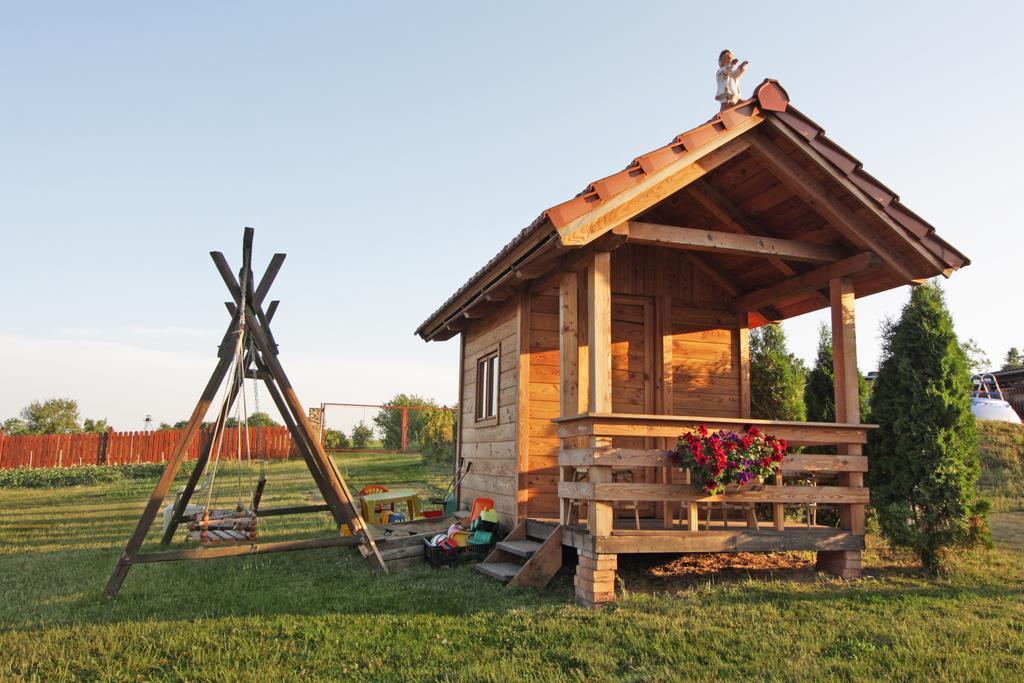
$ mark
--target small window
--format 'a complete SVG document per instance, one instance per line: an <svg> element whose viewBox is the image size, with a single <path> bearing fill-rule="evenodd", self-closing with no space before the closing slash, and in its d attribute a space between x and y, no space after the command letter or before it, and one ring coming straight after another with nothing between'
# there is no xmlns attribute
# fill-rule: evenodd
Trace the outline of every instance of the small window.
<svg viewBox="0 0 1024 683"><path fill-rule="evenodd" d="M498 352L495 351L479 359L477 365L476 394L476 420L484 420L496 417L498 409L499 376L500 372Z"/></svg>

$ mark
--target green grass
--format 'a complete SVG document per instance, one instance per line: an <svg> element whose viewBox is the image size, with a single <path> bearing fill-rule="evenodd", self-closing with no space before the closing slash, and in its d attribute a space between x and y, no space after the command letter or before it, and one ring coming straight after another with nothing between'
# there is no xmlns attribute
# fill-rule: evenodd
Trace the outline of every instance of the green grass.
<svg viewBox="0 0 1024 683"><path fill-rule="evenodd" d="M833 580L806 569L680 577L662 576L669 558L623 559L625 596L615 606L593 613L574 604L571 576L559 575L543 593L510 591L473 573L471 567L434 571L421 566L374 580L354 550L335 549L200 562L135 567L116 601L101 598L103 587L152 483L126 480L61 489L0 489L0 679L199 680L396 680L651 680L1018 679L1024 653L1024 512L993 515L996 548L954 557L949 574L937 580L916 574L903 555L890 553L873 538L866 556L867 578L854 584ZM367 483L411 483L436 493L448 477L444 467L423 464L417 456L345 455L336 459L355 490ZM313 487L300 462L269 465L267 499L273 505L314 500ZM330 532L329 516L265 519L264 540ZM231 471L221 473L225 490L234 485Z"/></svg>

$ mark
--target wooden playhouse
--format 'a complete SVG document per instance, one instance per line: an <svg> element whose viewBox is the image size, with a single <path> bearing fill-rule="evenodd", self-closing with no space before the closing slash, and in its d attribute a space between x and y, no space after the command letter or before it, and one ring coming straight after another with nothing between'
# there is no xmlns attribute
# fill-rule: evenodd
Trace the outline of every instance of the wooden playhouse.
<svg viewBox="0 0 1024 683"><path fill-rule="evenodd" d="M425 341L460 338L460 416L456 466L464 474L459 493L462 508L480 496L492 498L509 538L480 569L524 586L542 584L561 566L562 545L574 547L579 555L575 584L579 599L588 605L613 600L616 557L621 553L814 550L821 569L846 577L858 577L863 544L867 460L861 453L870 426L859 423L854 299L953 272L970 262L824 134L822 128L791 106L781 84L766 79L749 99L631 162L624 170L592 183L579 195L546 211L502 249L416 330ZM748 337L749 329L826 307L831 307L837 423L772 422L751 419ZM787 456L775 481L759 489L707 497L666 456L681 433L702 424L712 429L757 426L803 450ZM840 511L840 528L786 519L789 507L836 506ZM752 503L772 511L771 521L757 521Z"/></svg>

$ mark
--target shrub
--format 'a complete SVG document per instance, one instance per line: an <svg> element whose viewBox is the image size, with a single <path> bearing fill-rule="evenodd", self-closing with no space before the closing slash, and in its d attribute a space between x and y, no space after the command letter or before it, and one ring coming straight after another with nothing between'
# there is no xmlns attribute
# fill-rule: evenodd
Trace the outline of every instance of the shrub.
<svg viewBox="0 0 1024 683"><path fill-rule="evenodd" d="M324 444L326 449L345 449L350 448L350 441L343 431L337 430L327 429L324 435Z"/></svg>
<svg viewBox="0 0 1024 683"><path fill-rule="evenodd" d="M871 404L873 420L880 426L869 435L869 484L883 534L894 544L914 549L927 571L938 571L945 549L986 539L984 523L986 503L979 499L975 488L979 474L978 437L974 418L970 411L970 376L968 362L956 336L941 290L935 285L922 285L912 290L910 300L903 308L900 319L883 330L882 364L873 388Z"/></svg>
<svg viewBox="0 0 1024 683"><path fill-rule="evenodd" d="M137 463L114 466L98 466L92 465L63 468L32 468L24 467L0 470L0 488L55 488L132 480L157 479L165 469L165 465L160 463ZM193 463L184 463L178 472L179 477L187 476L191 471Z"/></svg>

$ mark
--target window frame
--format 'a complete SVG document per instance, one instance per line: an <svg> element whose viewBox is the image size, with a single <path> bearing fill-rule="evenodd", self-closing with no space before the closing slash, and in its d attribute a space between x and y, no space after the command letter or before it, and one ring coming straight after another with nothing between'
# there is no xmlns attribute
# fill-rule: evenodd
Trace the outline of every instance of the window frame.
<svg viewBox="0 0 1024 683"><path fill-rule="evenodd" d="M500 375L501 371L500 350L497 346L476 357L476 366L475 404L474 409L475 424L483 426L497 423L499 419L500 399Z"/></svg>

